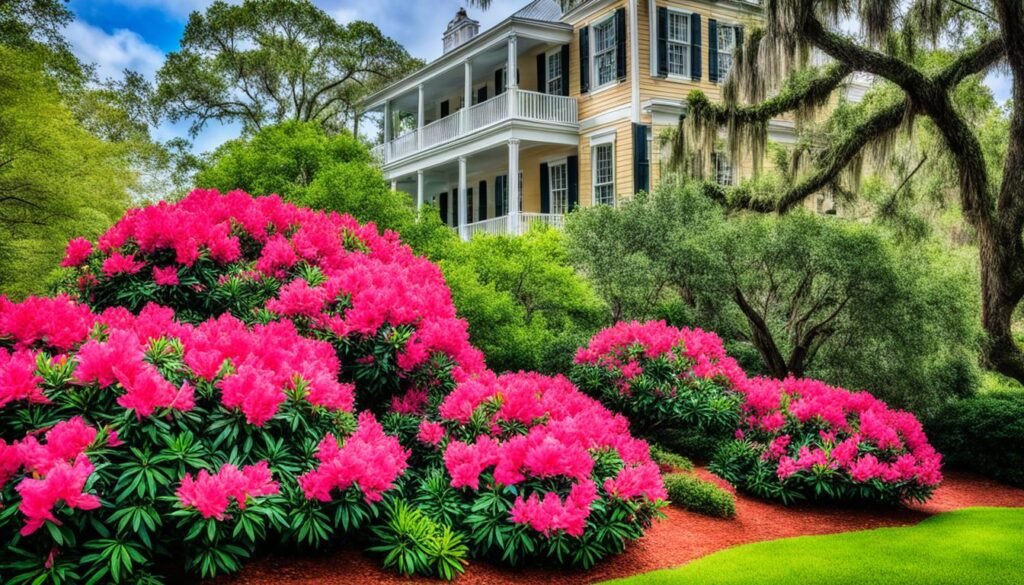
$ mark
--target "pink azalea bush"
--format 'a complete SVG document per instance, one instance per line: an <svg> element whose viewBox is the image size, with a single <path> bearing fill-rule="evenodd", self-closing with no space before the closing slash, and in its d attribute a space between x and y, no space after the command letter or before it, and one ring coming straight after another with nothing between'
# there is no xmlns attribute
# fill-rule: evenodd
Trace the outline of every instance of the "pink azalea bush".
<svg viewBox="0 0 1024 585"><path fill-rule="evenodd" d="M412 440L422 462L420 477L431 477L435 471L443 472L444 483L421 482L413 488L425 500L434 504L449 497L448 505L463 511L449 518L468 535L474 555L518 563L529 558L543 557L588 567L604 556L621 551L627 541L639 538L658 514L666 496L656 464L651 460L647 443L630 436L627 419L609 412L597 401L579 392L568 379L524 372L499 376L490 373L464 378L418 426Z"/></svg>
<svg viewBox="0 0 1024 585"><path fill-rule="evenodd" d="M197 322L229 313L249 324L276 318L291 319L304 334L330 341L340 353L365 406L384 409L392 396L440 377L450 383L448 373L453 367L471 373L483 370L482 354L469 344L466 323L458 318L438 266L416 255L391 232L379 233L373 224L362 225L349 216L309 210L284 202L278 196L253 197L240 191L224 194L211 190L196 190L179 202L134 209L99 238L97 246L78 238L69 243L63 265L71 269L66 288L98 311L118 305L135 312L152 302L172 308L182 320ZM362 360L368 356L388 359Z"/></svg>
<svg viewBox="0 0 1024 585"><path fill-rule="evenodd" d="M721 448L711 468L736 485L754 493L788 502L799 498L876 501L893 504L927 500L942 480L941 457L928 441L921 424L913 414L893 409L867 392L853 392L815 380L788 378L782 381L755 377L742 385L745 398L742 408L742 422L736 442Z"/></svg>
<svg viewBox="0 0 1024 585"><path fill-rule="evenodd" d="M249 325L228 314L196 324L179 322L171 309L147 303L137 315L119 306L95 313L65 297L0 303L0 503L20 513L0 514L2 534L27 538L17 546L49 551L56 547L67 564L84 564L83 575L102 576L111 567L67 543L85 543L114 536L129 543L140 575L184 559L188 568L206 576L236 570L244 558L274 534L306 547L323 545L331 535L358 527L372 516L372 508L406 470L397 440L385 434L368 411L355 418L355 386L339 379L342 365L332 343L303 336L294 322L285 320ZM310 478L323 473L330 464L357 474L320 491L310 488ZM349 459L329 458L322 447L318 463L310 457L319 442Z"/></svg>
<svg viewBox="0 0 1024 585"><path fill-rule="evenodd" d="M629 419L634 431L676 450L693 455L707 455L721 439L731 436L738 424L737 411L740 398L737 388L745 379L745 374L735 361L726 354L721 340L716 334L696 329L671 327L662 321L638 322L619 322L597 333L586 347L578 349L570 376L581 389Z"/></svg>

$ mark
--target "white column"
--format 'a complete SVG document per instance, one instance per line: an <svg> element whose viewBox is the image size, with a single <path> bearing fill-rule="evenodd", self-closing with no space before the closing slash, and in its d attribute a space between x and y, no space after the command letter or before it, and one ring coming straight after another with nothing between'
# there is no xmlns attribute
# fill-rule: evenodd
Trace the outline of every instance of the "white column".
<svg viewBox="0 0 1024 585"><path fill-rule="evenodd" d="M464 63L464 103L463 108L460 114L461 133L465 133L468 129L468 119L467 114L468 110L472 104L472 92L473 80L472 65L471 61L467 59Z"/></svg>
<svg viewBox="0 0 1024 585"><path fill-rule="evenodd" d="M398 190L397 187L397 182L396 180L392 180L391 183L391 191L394 192Z"/></svg>
<svg viewBox="0 0 1024 585"><path fill-rule="evenodd" d="M510 234L519 235L519 226L521 207L521 203L519 195L519 139L509 139L508 144L509 161L508 168L508 180L507 184L508 190L508 214L507 223Z"/></svg>
<svg viewBox="0 0 1024 585"><path fill-rule="evenodd" d="M417 173L417 210L421 210L424 204L425 194L424 173L421 169Z"/></svg>
<svg viewBox="0 0 1024 585"><path fill-rule="evenodd" d="M384 142L386 143L390 141L392 137L392 113L390 99L384 103L384 119L383 123L384 137Z"/></svg>
<svg viewBox="0 0 1024 585"><path fill-rule="evenodd" d="M422 130L424 123L425 112L424 95L424 88L421 83L418 87L418 105L417 128L417 144L418 148L422 148L422 143L423 137Z"/></svg>
<svg viewBox="0 0 1024 585"><path fill-rule="evenodd" d="M509 116L514 118L517 114L518 99L517 92L517 88L518 78L517 73L518 69L517 52L517 38L515 34L511 34L508 39L507 77L506 86L508 92Z"/></svg>
<svg viewBox="0 0 1024 585"><path fill-rule="evenodd" d="M630 49L629 67L631 83L631 99L632 121L639 124L641 120L640 103L640 86L639 49L638 0L629 0L629 5L628 10L630 31L628 36L629 38Z"/></svg>
<svg viewBox="0 0 1024 585"><path fill-rule="evenodd" d="M465 157L459 157L459 178L457 204L457 208L460 237L467 239L466 225L467 221L467 162Z"/></svg>

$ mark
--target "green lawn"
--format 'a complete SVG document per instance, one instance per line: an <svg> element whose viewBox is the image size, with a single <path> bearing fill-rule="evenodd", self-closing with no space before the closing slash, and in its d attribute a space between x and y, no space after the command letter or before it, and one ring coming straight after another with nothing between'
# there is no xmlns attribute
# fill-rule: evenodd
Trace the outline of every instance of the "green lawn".
<svg viewBox="0 0 1024 585"><path fill-rule="evenodd" d="M1004 508L972 508L935 516L914 527L880 529L833 535L791 538L746 545L722 551L679 568L658 571L607 583L620 585L661 584L792 584L809 585L824 583L831 585L869 583L873 585L948 584L1024 584L1024 509Z"/></svg>

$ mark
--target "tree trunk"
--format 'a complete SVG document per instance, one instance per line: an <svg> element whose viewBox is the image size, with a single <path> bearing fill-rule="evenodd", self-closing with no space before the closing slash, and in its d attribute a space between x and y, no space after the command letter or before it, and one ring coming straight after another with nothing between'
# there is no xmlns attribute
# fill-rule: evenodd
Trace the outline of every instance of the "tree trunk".
<svg viewBox="0 0 1024 585"><path fill-rule="evenodd" d="M982 301L982 325L988 336L988 342L985 358L989 367L1008 377L1024 382L1024 356L1013 337L1011 328L1013 313L1021 298L1019 287L1014 285L1016 279L1015 272L1019 267L1020 257L1012 251L1020 248L1019 241L1001 241L994 235L981 232L980 237L980 254Z"/></svg>
<svg viewBox="0 0 1024 585"><path fill-rule="evenodd" d="M784 358L778 348L765 321L748 302L740 289L736 288L734 292L734 298L739 307L747 318L751 329L751 340L761 357L763 362L771 376L780 379L784 378L790 373Z"/></svg>

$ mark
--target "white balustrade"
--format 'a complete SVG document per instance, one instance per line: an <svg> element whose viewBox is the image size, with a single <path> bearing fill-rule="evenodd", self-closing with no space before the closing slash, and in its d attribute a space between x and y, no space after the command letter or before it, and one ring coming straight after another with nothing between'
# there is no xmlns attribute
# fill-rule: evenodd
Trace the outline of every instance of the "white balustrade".
<svg viewBox="0 0 1024 585"><path fill-rule="evenodd" d="M564 216L560 214L552 214L524 212L520 213L501 216L467 224L462 232L467 240L480 233L485 233L493 235L523 235L536 225L546 225L556 229L561 229L564 225ZM519 221L514 221L517 216Z"/></svg>
<svg viewBox="0 0 1024 585"><path fill-rule="evenodd" d="M576 98L552 95L527 90L511 89L492 98L424 126L419 130L413 130L385 144L374 148L374 154L385 164L449 142L478 130L512 119L519 119L553 124L578 126L578 110ZM512 115L513 98L516 114Z"/></svg>

